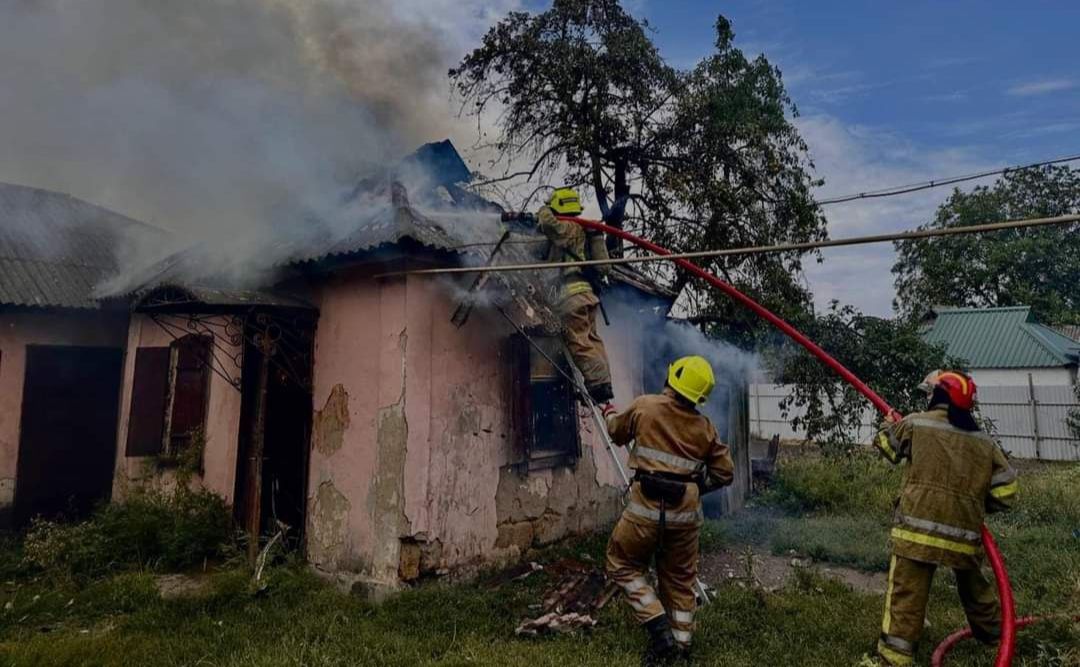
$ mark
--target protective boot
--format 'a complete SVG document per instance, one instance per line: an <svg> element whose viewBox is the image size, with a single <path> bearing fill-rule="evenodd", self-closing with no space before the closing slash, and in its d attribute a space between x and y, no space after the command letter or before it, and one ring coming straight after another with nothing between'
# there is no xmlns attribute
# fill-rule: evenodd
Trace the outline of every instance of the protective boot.
<svg viewBox="0 0 1080 667"><path fill-rule="evenodd" d="M649 635L649 642L642 663L643 667L665 667L672 664L680 655L666 614L662 614L645 623L645 627Z"/></svg>

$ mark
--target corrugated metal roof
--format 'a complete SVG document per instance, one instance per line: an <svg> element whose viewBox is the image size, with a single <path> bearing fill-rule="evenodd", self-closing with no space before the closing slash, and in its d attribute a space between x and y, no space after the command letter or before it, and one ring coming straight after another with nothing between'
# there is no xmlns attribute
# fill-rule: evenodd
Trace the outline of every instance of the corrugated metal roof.
<svg viewBox="0 0 1080 667"><path fill-rule="evenodd" d="M118 257L135 244L167 236L162 231L116 213L65 194L29 187L0 183L0 304L26 306L82 308L98 308L98 302L92 297L95 286L112 276L118 267Z"/></svg>
<svg viewBox="0 0 1080 667"><path fill-rule="evenodd" d="M974 309L934 308L935 319L922 335L929 342L945 345L949 354L967 361L972 368L1030 368L1057 367L1075 364L1080 353L1080 345L1047 327L1034 321L1028 306Z"/></svg>

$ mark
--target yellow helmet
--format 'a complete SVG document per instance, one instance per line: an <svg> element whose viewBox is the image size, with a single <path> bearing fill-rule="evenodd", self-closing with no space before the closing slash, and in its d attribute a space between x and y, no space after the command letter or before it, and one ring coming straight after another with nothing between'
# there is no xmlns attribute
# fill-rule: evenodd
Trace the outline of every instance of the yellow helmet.
<svg viewBox="0 0 1080 667"><path fill-rule="evenodd" d="M574 216L580 215L583 211L579 196L576 190L564 187L555 189L548 204L551 209L557 214L561 215Z"/></svg>
<svg viewBox="0 0 1080 667"><path fill-rule="evenodd" d="M676 392L693 403L697 404L704 403L715 386L716 382L712 367L707 360L700 356L688 356L676 360L669 367L667 384Z"/></svg>

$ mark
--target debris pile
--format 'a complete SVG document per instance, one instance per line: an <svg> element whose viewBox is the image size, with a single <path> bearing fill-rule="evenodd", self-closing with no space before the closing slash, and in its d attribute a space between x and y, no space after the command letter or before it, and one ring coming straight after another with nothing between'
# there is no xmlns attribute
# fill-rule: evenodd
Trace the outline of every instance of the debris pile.
<svg viewBox="0 0 1080 667"><path fill-rule="evenodd" d="M615 585L607 580L602 571L595 566L571 559L562 559L543 568L535 563L529 563L529 569L515 578L519 580L538 570L545 569L551 576L554 584L546 591L540 607L541 615L523 621L514 632L520 636L536 636L547 633L566 633L583 628L590 628L596 625L595 615L607 604L616 591Z"/></svg>

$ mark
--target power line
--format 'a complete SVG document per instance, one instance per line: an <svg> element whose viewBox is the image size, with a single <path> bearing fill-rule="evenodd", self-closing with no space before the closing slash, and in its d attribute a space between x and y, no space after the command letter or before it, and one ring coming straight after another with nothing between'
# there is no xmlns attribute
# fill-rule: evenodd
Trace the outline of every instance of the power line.
<svg viewBox="0 0 1080 667"><path fill-rule="evenodd" d="M923 190L960 183L979 179L995 175L1002 175L1007 173L1080 160L1080 154L1067 156L1024 165L1006 167L977 173L932 180L906 185L898 186L872 191L818 200L817 204L822 206L848 202L857 200L888 197L916 192Z"/></svg>
<svg viewBox="0 0 1080 667"><path fill-rule="evenodd" d="M375 277L386 277L406 275L457 274L464 273L505 272L655 262L679 259L696 259L725 256L759 254L867 244L895 241L970 234L1080 222L1080 213L1053 217L1028 219L941 229L925 229L902 232L797 243L702 251L664 255L613 258L597 260L573 261L427 269L386 273Z"/></svg>

